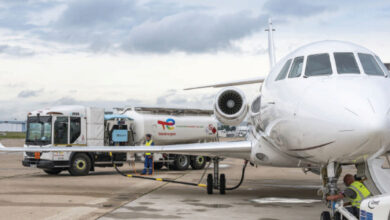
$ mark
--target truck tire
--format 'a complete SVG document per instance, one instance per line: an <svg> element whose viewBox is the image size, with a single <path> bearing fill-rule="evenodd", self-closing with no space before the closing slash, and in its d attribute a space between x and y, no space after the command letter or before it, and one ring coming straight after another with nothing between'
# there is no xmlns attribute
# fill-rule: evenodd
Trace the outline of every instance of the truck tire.
<svg viewBox="0 0 390 220"><path fill-rule="evenodd" d="M191 165L192 169L197 170L203 169L204 168L206 164L206 160L204 156L195 156L191 157Z"/></svg>
<svg viewBox="0 0 390 220"><path fill-rule="evenodd" d="M88 175L89 172L91 168L91 162L90 157L83 153L79 153L75 155L74 155L71 161L71 164L69 169L69 173L73 176L83 176Z"/></svg>
<svg viewBox="0 0 390 220"><path fill-rule="evenodd" d="M164 164L161 162L156 162L158 163L153 163L155 171L156 170L160 170L163 166Z"/></svg>
<svg viewBox="0 0 390 220"><path fill-rule="evenodd" d="M62 170L63 169L58 169L52 168L54 169L44 169L43 171L49 175L58 175Z"/></svg>
<svg viewBox="0 0 390 220"><path fill-rule="evenodd" d="M173 167L175 170L187 170L190 164L190 160L188 156L184 155L176 155L174 162Z"/></svg>

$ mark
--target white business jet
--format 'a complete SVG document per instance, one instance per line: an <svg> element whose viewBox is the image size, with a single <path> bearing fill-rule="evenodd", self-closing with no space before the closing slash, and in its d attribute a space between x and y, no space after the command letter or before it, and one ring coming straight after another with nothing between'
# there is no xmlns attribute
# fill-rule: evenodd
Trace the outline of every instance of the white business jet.
<svg viewBox="0 0 390 220"><path fill-rule="evenodd" d="M216 97L214 105L215 116L222 124L239 125L249 113L251 128L246 141L143 147L126 146L114 147L95 146L70 148L49 146L33 148L1 148L1 151L27 151L31 152L54 151L98 152L163 152L210 156L214 158L215 168L214 177L208 178L208 184L216 188L226 188L218 184L226 182L219 179L218 166L218 158L240 158L256 165L283 167L299 167L320 174L325 183L324 188L325 194L334 194L338 191L337 186L341 165L363 164L370 158L385 154L390 148L390 132L390 82L389 73L380 58L370 50L352 43L337 41L324 41L312 43L293 51L274 65L275 61L272 36L272 22L268 27L270 61L272 68L267 77L203 86L189 89L212 87L228 87L221 90ZM229 86L261 83L259 95L249 104L240 90Z"/></svg>

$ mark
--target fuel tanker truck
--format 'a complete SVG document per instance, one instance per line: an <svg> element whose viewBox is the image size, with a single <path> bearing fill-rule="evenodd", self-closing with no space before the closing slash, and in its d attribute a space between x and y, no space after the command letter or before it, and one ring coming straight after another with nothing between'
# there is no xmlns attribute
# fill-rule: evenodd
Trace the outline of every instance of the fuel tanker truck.
<svg viewBox="0 0 390 220"><path fill-rule="evenodd" d="M217 141L217 122L211 110L191 109L160 108L140 107L118 108L113 111L107 112L102 108L78 106L58 106L38 110L28 113L26 139L24 147L64 146L68 147L77 146L115 146L130 146L143 145L146 134L151 134L155 145L165 145ZM22 163L24 166L40 168L48 174L55 175L67 169L71 175L86 175L97 167L106 167L114 165L121 166L127 161L139 161L143 159L142 155L127 153L115 153L111 155L107 153L93 152L84 153L78 152L62 152L25 152ZM160 170L164 165L171 169L186 170L190 166L194 169L203 169L208 158L200 156L165 154L153 154L154 168Z"/></svg>

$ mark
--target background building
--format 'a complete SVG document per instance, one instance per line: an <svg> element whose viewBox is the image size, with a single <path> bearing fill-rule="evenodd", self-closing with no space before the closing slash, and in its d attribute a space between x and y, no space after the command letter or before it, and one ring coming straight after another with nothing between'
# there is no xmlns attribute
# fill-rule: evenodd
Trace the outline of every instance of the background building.
<svg viewBox="0 0 390 220"><path fill-rule="evenodd" d="M0 121L0 132L25 132L26 130L26 122L24 121Z"/></svg>

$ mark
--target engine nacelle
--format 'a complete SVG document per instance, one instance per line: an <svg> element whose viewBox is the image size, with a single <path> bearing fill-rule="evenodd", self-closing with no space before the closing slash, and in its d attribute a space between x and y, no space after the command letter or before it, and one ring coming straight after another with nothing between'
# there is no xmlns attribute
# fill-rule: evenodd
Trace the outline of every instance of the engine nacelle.
<svg viewBox="0 0 390 220"><path fill-rule="evenodd" d="M225 88L218 93L215 100L214 105L214 113L217 119L223 124L233 126L239 125L245 118L247 114L248 110L248 105L246 101L245 97L242 91L236 88Z"/></svg>

